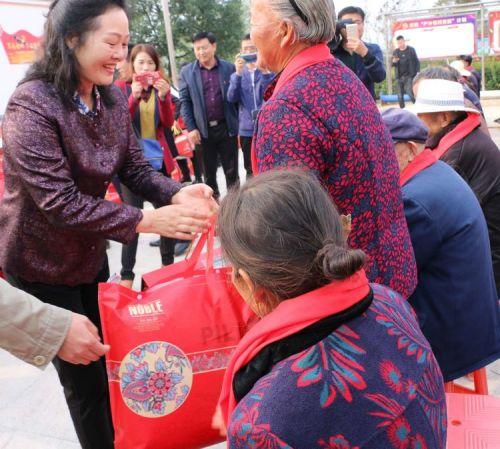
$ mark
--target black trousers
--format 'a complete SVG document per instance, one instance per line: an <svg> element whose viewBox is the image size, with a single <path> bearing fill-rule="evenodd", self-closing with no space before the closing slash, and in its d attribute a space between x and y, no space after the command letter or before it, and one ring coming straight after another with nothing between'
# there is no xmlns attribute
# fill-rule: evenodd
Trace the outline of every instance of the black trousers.
<svg viewBox="0 0 500 449"><path fill-rule="evenodd" d="M415 103L415 98L413 92L413 77L409 76L403 76L397 79L397 91L400 108L405 108L405 104L404 97L405 93L409 95L412 102Z"/></svg>
<svg viewBox="0 0 500 449"><path fill-rule="evenodd" d="M83 449L114 449L114 432L111 419L108 384L104 357L98 361L86 366L82 365L73 365L56 357L53 362L60 380L79 441ZM8 281L14 286L28 292L42 301L87 316L99 330L102 338L101 326L98 308L98 283L107 281L109 277L109 269L107 261L93 283L80 285L72 287L64 285L52 285L28 282L13 275L7 274Z"/></svg>
<svg viewBox="0 0 500 449"><path fill-rule="evenodd" d="M122 246L122 254L121 259L122 267L120 275L123 280L133 280L135 276L133 271L135 266L139 235L137 234L131 244ZM160 246L161 262L163 266L172 264L174 260L175 239L160 237ZM132 192L124 185L121 185L122 195L122 199L124 203L142 209L144 204L144 199L136 195Z"/></svg>
<svg viewBox="0 0 500 449"><path fill-rule="evenodd" d="M203 149L201 145L196 145L193 152L193 156L191 160L193 165L195 177L196 182L203 182L203 177L205 170L203 160Z"/></svg>
<svg viewBox="0 0 500 449"><path fill-rule="evenodd" d="M240 136L240 143L244 158L244 166L246 171L247 177L248 178L249 178L253 175L252 168L251 157L252 137L246 137Z"/></svg>
<svg viewBox="0 0 500 449"><path fill-rule="evenodd" d="M216 177L219 156L224 172L228 190L235 185L239 185L238 164L238 149L237 136L233 137L229 136L227 127L225 121L213 127L209 127L207 139L202 138L202 143L203 159L205 171L205 183L212 188L216 197L220 195Z"/></svg>

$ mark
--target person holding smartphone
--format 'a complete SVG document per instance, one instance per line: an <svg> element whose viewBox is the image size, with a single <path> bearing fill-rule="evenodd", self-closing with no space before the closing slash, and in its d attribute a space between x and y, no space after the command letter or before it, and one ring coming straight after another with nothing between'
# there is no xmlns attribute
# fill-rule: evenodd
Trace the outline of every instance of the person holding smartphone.
<svg viewBox="0 0 500 449"><path fill-rule="evenodd" d="M257 68L257 49L251 39L250 34L246 34L242 40L241 45L241 52L237 55L235 63L236 72L231 75L230 84L228 91L228 101L239 104L239 131L240 143L244 158L244 163L247 179L252 176L251 156L252 138L257 114L263 102L264 93L267 87L274 77L274 73Z"/></svg>
<svg viewBox="0 0 500 449"><path fill-rule="evenodd" d="M349 6L341 10L338 15L338 20L336 38L329 43L330 50L335 57L340 60L350 69L355 73L369 91L375 100L375 84L384 81L386 77L386 72L383 61L383 55L381 49L377 44L364 42L362 39L364 33L365 13L360 7ZM356 24L356 28L351 26Z"/></svg>
<svg viewBox="0 0 500 449"><path fill-rule="evenodd" d="M130 54L129 69L126 73L127 77L116 81L115 85L121 89L127 99L130 116L138 139L156 141L163 151L163 163L158 164L160 173L169 176L175 167L173 158L178 156L171 128L174 123L174 117L169 84L160 65L160 57L155 47L149 44L138 44L133 47ZM139 235L137 234L130 244L123 245L122 252L121 285L131 289L135 277L134 270L137 252ZM175 239L161 237L159 243L162 267L174 263L174 255ZM134 194L127 186L121 183L121 195L123 203L142 209L145 201L144 197Z"/></svg>

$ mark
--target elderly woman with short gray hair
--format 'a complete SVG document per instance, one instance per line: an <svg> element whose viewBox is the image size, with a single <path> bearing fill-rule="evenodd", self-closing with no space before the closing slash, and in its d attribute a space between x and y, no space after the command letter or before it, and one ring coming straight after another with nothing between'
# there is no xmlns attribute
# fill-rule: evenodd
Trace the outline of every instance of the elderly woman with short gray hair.
<svg viewBox="0 0 500 449"><path fill-rule="evenodd" d="M349 236L350 246L364 251L368 256L366 268L370 281L389 286L407 298L416 286L416 266L404 214L398 181L399 173L392 142L371 95L355 75L331 55L327 44L335 35L335 12L332 0L251 0L251 34L259 54L258 64L278 74L265 95L266 102L259 113L254 136L253 162L254 173L285 167L297 167L312 171L327 189L341 214L352 216L352 230Z"/></svg>

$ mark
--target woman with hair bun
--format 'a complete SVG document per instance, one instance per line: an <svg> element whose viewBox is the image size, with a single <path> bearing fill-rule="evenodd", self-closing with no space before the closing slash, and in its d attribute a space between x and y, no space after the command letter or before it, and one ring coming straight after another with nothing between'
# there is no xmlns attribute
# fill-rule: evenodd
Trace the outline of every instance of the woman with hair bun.
<svg viewBox="0 0 500 449"><path fill-rule="evenodd" d="M242 339L228 365L218 412L214 418L214 428L227 429L229 448L346 448L367 449L424 447L428 449L444 449L446 437L446 408L442 376L428 343L422 334L410 307L400 295L386 287L368 282L364 269L365 253L348 248L339 215L328 194L313 176L304 172L271 171L250 180L239 190L234 190L222 201L218 225L223 253L233 268L233 283L244 299L261 319Z"/></svg>

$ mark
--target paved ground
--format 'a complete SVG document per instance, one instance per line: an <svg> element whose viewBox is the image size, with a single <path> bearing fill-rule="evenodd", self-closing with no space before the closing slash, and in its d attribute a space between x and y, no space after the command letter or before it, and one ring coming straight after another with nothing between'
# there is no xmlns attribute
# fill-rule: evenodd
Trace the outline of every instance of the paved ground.
<svg viewBox="0 0 500 449"><path fill-rule="evenodd" d="M0 449L80 449L74 432L55 370L52 366L42 372L19 361L0 349ZM137 276L159 267L160 258L158 249L149 247L149 242L155 236L141 235L138 253ZM485 100L486 114L494 138L500 146L500 126L494 124L493 120L500 117L500 100ZM500 397L500 361L488 368L489 387L492 394ZM118 272L120 267L120 245L113 243L109 251L110 265L112 272ZM225 445L212 446L212 449L222 449ZM225 185L220 175L221 186ZM241 176L243 180L245 176L241 170ZM138 281L134 287L138 288Z"/></svg>

